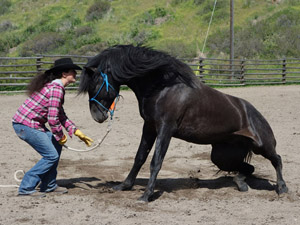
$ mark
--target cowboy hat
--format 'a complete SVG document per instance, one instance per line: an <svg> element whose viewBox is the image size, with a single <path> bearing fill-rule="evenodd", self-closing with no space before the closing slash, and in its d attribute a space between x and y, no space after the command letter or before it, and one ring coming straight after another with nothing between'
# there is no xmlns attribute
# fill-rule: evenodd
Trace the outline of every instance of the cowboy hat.
<svg viewBox="0 0 300 225"><path fill-rule="evenodd" d="M82 70L82 68L75 64L73 62L71 58L62 58L54 61L54 66L48 70L45 71L45 73L52 73L57 71L61 71L71 69L78 70Z"/></svg>

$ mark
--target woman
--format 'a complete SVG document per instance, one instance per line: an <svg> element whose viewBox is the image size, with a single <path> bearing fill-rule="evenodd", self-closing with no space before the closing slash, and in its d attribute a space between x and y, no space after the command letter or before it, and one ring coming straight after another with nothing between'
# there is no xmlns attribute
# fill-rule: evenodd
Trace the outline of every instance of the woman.
<svg viewBox="0 0 300 225"><path fill-rule="evenodd" d="M35 77L27 87L29 96L17 111L12 120L14 129L19 138L23 140L33 147L42 157L40 161L24 175L18 191L18 196L26 196L45 197L45 193L51 192L60 193L67 193L67 189L63 187L59 187L56 182L57 168L62 148L62 145L66 143L67 139L63 132L62 127L66 129L71 138L73 133L77 136L89 146L93 140L83 134L65 114L63 107L65 91L65 87L76 81L76 71L82 69L69 58L62 58L55 61L54 67ZM36 187L40 182L40 193L36 191ZM45 125L47 121L51 130L47 129Z"/></svg>

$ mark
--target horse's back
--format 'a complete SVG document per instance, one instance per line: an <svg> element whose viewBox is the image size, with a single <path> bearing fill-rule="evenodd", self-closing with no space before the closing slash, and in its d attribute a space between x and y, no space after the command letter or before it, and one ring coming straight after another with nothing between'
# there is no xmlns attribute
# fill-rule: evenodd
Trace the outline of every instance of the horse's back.
<svg viewBox="0 0 300 225"><path fill-rule="evenodd" d="M178 88L170 89L170 93L166 93L164 98L159 101L168 103L166 110L161 110L164 114L164 118L168 118L165 114L171 114L173 120L176 120L176 124L177 128L174 134L175 137L191 142L199 144L208 144L240 136L246 137L253 140L253 141L256 146L260 146L269 142L269 144L273 144L274 140L274 136L269 124L259 111L249 102L240 98L225 94L215 89L200 84L198 88Z"/></svg>

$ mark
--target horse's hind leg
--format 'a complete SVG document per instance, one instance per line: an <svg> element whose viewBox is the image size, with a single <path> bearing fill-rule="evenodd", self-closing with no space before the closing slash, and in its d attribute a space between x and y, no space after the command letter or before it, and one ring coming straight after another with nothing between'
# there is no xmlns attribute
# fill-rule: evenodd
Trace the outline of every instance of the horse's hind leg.
<svg viewBox="0 0 300 225"><path fill-rule="evenodd" d="M125 181L121 183L121 184L114 187L113 188L113 189L118 190L130 190L134 184L135 181L138 173L145 162L154 143L156 138L156 132L154 132L148 124L144 123L143 132L138 150L138 151L135 158L134 164L129 174L125 180Z"/></svg>
<svg viewBox="0 0 300 225"><path fill-rule="evenodd" d="M242 141L238 142L212 144L211 161L216 165L217 165L220 170L231 172L240 172L233 180L236 184L238 188L238 190L243 192L248 190L248 186L245 180L247 176L251 175L254 171L254 167L246 162L244 161L249 152L248 145L243 143Z"/></svg>

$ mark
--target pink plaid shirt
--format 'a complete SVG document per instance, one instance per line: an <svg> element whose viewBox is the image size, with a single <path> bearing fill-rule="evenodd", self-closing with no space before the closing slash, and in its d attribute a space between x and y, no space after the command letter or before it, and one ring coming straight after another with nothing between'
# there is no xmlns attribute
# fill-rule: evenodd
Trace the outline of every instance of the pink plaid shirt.
<svg viewBox="0 0 300 225"><path fill-rule="evenodd" d="M55 138L58 142L63 136L62 125L67 131L71 138L76 129L75 125L66 115L63 108L64 98L65 93L64 86L55 80L50 83L48 83L38 92L33 93L30 97L28 97L25 101L19 108L15 114L12 120L13 122L22 124L38 130L44 131L48 130L45 125L48 121L48 123Z"/></svg>

